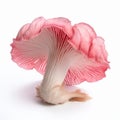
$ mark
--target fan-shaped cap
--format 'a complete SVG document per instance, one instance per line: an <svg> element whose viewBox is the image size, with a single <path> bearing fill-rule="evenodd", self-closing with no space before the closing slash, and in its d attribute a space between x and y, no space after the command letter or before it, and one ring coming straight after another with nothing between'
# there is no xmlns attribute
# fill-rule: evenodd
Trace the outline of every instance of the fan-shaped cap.
<svg viewBox="0 0 120 120"><path fill-rule="evenodd" d="M39 47L36 42L34 46L33 42L28 44L24 46L24 42L21 41L28 41L32 39L34 40L34 38L41 34L41 30L48 27L54 27L63 31L65 35L66 33L68 39L65 40L73 47L75 51L77 51L80 56L78 62L74 65L70 66L70 67L66 75L64 82L68 85L78 84L84 81L92 82L95 81L99 80L105 77L105 72L109 67L109 63L107 60L107 53L105 49L104 42L102 38L97 36L95 32L91 26L85 23L82 23L76 24L72 26L69 20L65 18L55 18L46 20L42 17L36 19L31 23L24 25L20 30L16 38L13 40L12 47L11 56L12 54L12 60L16 62L19 66L24 68L27 69L35 69L42 74L46 73L45 72L45 68L47 63L47 54L45 53L44 55L40 56L38 50L39 52ZM36 54L32 56L33 53Z"/></svg>

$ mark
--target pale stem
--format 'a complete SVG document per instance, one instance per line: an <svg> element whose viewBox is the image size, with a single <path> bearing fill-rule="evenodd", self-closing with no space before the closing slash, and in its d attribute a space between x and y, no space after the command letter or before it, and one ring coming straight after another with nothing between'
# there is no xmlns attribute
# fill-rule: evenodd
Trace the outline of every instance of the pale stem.
<svg viewBox="0 0 120 120"><path fill-rule="evenodd" d="M52 54L49 56L46 68L46 71L43 79L42 86L42 87L46 88L50 88L49 89L57 85L61 85L63 82L67 72L70 66L69 62L69 58L68 60L66 55L61 56L63 57L61 59L58 54L60 53L58 53L54 54L56 53Z"/></svg>

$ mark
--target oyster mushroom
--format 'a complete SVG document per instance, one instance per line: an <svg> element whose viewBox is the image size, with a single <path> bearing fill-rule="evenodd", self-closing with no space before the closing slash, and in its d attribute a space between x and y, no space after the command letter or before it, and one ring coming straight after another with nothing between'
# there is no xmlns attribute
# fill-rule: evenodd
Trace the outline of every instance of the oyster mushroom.
<svg viewBox="0 0 120 120"><path fill-rule="evenodd" d="M12 59L15 62L21 67L28 69L36 69L40 73L44 75L43 80L41 84L37 89L37 93L39 97L43 100L48 103L55 104L63 103L69 101L85 101L90 98L87 94L80 91L81 90L68 91L64 86L70 85L68 86L79 84L84 81L92 82L97 81L105 77L105 71L109 68L109 64L107 60L107 53L105 49L104 42L102 38L97 36L95 32L91 26L85 23L76 24L72 26L69 20L65 18L55 18L46 20L42 17L39 17L32 22L27 24L22 27L18 33L17 37L13 40L11 53Z"/></svg>

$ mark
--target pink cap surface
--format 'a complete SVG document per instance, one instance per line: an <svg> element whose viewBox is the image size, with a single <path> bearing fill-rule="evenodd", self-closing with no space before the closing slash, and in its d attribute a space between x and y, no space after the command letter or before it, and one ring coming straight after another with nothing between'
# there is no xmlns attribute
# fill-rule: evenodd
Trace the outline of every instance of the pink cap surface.
<svg viewBox="0 0 120 120"><path fill-rule="evenodd" d="M54 27L61 30L67 35L69 39L66 39L70 44L73 48L75 50L82 56L78 63L68 69L68 71L64 80L65 84L70 85L78 84L84 81L93 82L101 79L106 76L105 75L105 71L109 68L109 63L107 60L107 53L105 49L104 42L102 38L97 36L95 32L91 26L85 23L80 23L73 26L71 24L69 20L65 18L60 18L62 17L50 19L47 20L42 17L40 17L36 19L31 23L27 24L22 27L18 33L17 37L14 39L12 45L11 43L12 49L11 53L12 57L12 60L17 63L20 67L22 67L26 69L35 69L42 74L46 73L45 72L45 68L47 63L47 54L44 54L44 56L39 56L37 53L39 52L34 53L37 54L33 56L29 56L26 54L30 54L31 50L27 49L26 51L23 51L25 45L21 43L21 48L20 46L18 50L18 47L16 43L18 41L23 41L30 40L34 38L40 34L42 29L49 27ZM34 47L33 47L32 51L33 50L37 51L38 50Z"/></svg>

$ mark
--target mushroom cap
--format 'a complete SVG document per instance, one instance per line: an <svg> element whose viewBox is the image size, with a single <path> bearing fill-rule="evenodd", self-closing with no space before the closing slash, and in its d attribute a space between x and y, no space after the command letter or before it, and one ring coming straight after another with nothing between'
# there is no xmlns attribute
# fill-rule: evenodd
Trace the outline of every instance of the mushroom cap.
<svg viewBox="0 0 120 120"><path fill-rule="evenodd" d="M63 31L70 39L67 39L68 43L70 43L73 48L79 53L82 54L82 58L80 58L79 62L73 66L71 66L68 70L68 71L64 80L64 83L67 85L71 85L78 84L84 81L92 82L97 81L105 77L105 72L109 67L109 62L107 61L107 57L108 55L105 49L104 42L103 38L102 38L98 36L97 35L94 30L91 26L85 23L82 23L76 24L72 26L70 21L68 19L60 17L46 20L45 18L41 17L40 17L36 19L31 23L26 24L22 27L18 33L17 37L14 40L13 38L13 43L11 44L12 48L11 52L12 60L17 63L20 67L22 67L26 69L36 69L39 73L43 74L45 73L45 69L47 62L47 55L46 55L39 57L29 57L22 53L20 49L17 49L16 45L16 41L23 41L30 40L39 35L40 34L42 29L48 27L55 27Z"/></svg>

